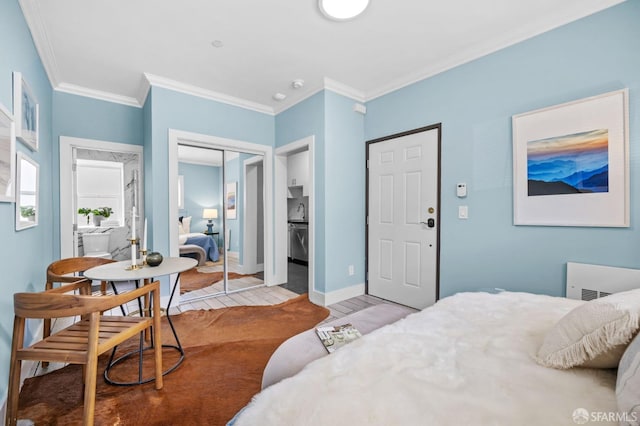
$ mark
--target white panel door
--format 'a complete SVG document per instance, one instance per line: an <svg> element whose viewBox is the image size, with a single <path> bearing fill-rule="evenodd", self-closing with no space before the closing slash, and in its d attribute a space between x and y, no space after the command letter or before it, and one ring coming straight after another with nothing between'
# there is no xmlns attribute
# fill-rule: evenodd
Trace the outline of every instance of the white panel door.
<svg viewBox="0 0 640 426"><path fill-rule="evenodd" d="M439 126L400 136L368 143L368 266L368 294L419 309L432 305L436 301L438 276L439 200Z"/></svg>

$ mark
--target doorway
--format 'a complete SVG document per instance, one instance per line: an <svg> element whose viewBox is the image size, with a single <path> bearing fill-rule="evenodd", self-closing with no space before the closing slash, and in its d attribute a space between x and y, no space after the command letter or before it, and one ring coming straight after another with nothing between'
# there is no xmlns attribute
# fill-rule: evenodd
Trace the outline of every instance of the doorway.
<svg viewBox="0 0 640 426"><path fill-rule="evenodd" d="M277 148L275 154L275 221L276 243L276 282L286 288L297 293L308 293L310 301L323 306L324 294L316 292L314 282L315 251L314 246L315 237L314 194L314 136L310 136Z"/></svg>
<svg viewBox="0 0 640 426"><path fill-rule="evenodd" d="M441 124L430 126L378 139L367 142L367 241L366 245L367 285L368 294L418 309L422 309L433 304L438 299L439 285L440 193L440 162Z"/></svg>
<svg viewBox="0 0 640 426"><path fill-rule="evenodd" d="M143 171L143 150L141 146L102 141L60 136L60 246L62 258L81 256L85 255L83 235L91 233L109 234L108 245L104 255L116 260L130 260L130 254L128 238L131 230L131 217L130 213L134 204L138 210L138 218L144 218L144 198L141 194ZM141 230L142 219L138 219L137 226ZM107 212L106 216L98 211Z"/></svg>

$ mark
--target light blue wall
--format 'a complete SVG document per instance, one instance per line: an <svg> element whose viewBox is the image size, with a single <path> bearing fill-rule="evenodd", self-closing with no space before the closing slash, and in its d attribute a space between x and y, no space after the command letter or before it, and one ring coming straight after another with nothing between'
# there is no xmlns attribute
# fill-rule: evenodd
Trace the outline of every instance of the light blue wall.
<svg viewBox="0 0 640 426"><path fill-rule="evenodd" d="M365 264L364 260L365 246L365 178L364 115L353 111L354 100L325 90L325 130L324 155L326 159L324 167L325 199L324 209L325 227L324 237L326 266L325 279L325 291L328 292L365 282ZM352 277L348 275L349 265L353 265L355 273Z"/></svg>
<svg viewBox="0 0 640 426"><path fill-rule="evenodd" d="M216 167L212 166L191 164L179 162L178 173L184 177L184 198L185 208L179 211L180 216L191 216L191 232L202 232L206 230L207 220L202 218L203 208L217 208L219 219L213 219L214 226L213 228L215 232L221 232L223 200L222 181L222 167Z"/></svg>
<svg viewBox="0 0 640 426"><path fill-rule="evenodd" d="M9 111L13 111L12 92L12 71L20 71L39 102L39 150L34 153L21 143L17 141L17 150L25 153L40 164L39 226L15 232L15 203L0 203L0 268L2 272L0 299L0 402L6 397L13 322L13 294L17 292L32 291L40 291L44 288L46 267L53 259L53 249L54 243L51 229L55 226L52 216L52 200L57 197L52 189L52 90L46 74L39 58L17 0L5 0L0 3L0 85L0 101ZM30 321L27 333L27 339L32 338L38 323Z"/></svg>
<svg viewBox="0 0 640 426"><path fill-rule="evenodd" d="M60 190L59 149L60 136L74 137L137 145L143 145L144 136L143 117L143 109L55 91L53 95L53 154L52 158L53 166L53 187L54 193L58 194ZM54 231L53 240L58 243L54 245L54 257L59 258L60 254L60 204L59 197L54 197L53 203Z"/></svg>
<svg viewBox="0 0 640 426"><path fill-rule="evenodd" d="M270 146L274 146L274 120L272 116L217 102L187 95L162 88L152 87L150 95L146 102L149 106L151 140L145 134L145 167L148 161L153 164L151 171L146 171L145 199L147 203L146 208L153 211L153 225L152 229L154 250L164 253L169 253L169 219L168 180L168 130L173 129L209 135Z"/></svg>
<svg viewBox="0 0 640 426"><path fill-rule="evenodd" d="M639 125L640 71L640 1L633 0L565 26L368 102L365 122L366 140L435 123L442 122L442 187L441 296L486 286L559 295L564 294L565 262L574 261L640 268L640 239L638 235L640 188L638 184L640 129ZM514 226L512 212L512 146L511 115L619 89L629 87L630 107L631 227L626 229ZM456 182L467 182L469 196L462 201L455 197ZM457 220L457 207L463 204L469 205L469 220Z"/></svg>
<svg viewBox="0 0 640 426"><path fill-rule="evenodd" d="M315 173L314 190L315 198L314 215L316 228L315 233L316 239L314 244L315 254L315 289L320 292L325 292L325 279L327 264L325 256L326 245L325 240L325 181L324 177L325 161L324 141L325 137L325 90L314 95L277 115L275 120L276 138L276 148L312 135L315 135L315 158L314 165Z"/></svg>

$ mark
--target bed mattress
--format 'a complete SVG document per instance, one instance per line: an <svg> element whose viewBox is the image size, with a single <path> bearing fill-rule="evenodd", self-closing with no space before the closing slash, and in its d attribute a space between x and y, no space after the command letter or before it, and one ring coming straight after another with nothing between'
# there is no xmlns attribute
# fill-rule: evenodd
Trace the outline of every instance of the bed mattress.
<svg viewBox="0 0 640 426"><path fill-rule="evenodd" d="M617 408L615 397L615 370L576 369L558 370L538 365L533 359L547 331L564 315L584 301L523 293L464 293L443 299L435 305L362 337L328 356L311 363L298 374L261 391L233 422L234 426L255 425L447 425L574 425L573 416L580 408L591 412L615 412ZM617 424L603 421L597 424Z"/></svg>

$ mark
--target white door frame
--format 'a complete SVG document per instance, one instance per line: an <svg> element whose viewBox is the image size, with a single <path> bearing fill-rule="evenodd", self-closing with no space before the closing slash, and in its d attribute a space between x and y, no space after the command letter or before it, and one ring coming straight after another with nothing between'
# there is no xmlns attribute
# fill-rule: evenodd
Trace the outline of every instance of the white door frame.
<svg viewBox="0 0 640 426"><path fill-rule="evenodd" d="M254 274L260 271L264 270L264 263L257 263L257 238L247 230L255 230L257 224L258 212L254 209L246 208L249 204L249 195L254 196L258 189L256 179L249 179L249 169L262 163L264 168L264 162L263 158L259 156L255 156L244 161L243 164L244 182L243 199L244 212L243 217L243 256L242 254L243 262L240 269L243 274Z"/></svg>
<svg viewBox="0 0 640 426"><path fill-rule="evenodd" d="M60 136L59 140L60 150L60 246L61 258L76 257L73 223L75 213L74 209L72 181L73 150L78 148L99 151L126 153L138 154L139 178L139 190L142 191L144 187L143 147L139 145L135 145L113 142L64 136ZM139 201L143 207L144 197L139 197ZM144 212L144 206L140 211Z"/></svg>
<svg viewBox="0 0 640 426"><path fill-rule="evenodd" d="M309 200L307 216L309 221L308 240L308 274L309 298L314 304L324 305L324 294L316 291L315 284L315 207L315 169L314 165L315 151L315 136L311 135L277 148L275 152L274 169L275 179L275 203L274 207L276 242L276 273L275 280L278 284L287 283L287 268L288 223L287 194L288 190L287 181L287 156L307 149L309 153L309 163L308 168L309 174L307 183Z"/></svg>
<svg viewBox="0 0 640 426"><path fill-rule="evenodd" d="M272 247L274 247L273 216L273 187L272 183L273 157L273 148L269 146L214 136L172 129L168 130L168 153L169 225L169 246L170 256L179 256L178 227L170 225L178 223L178 144L186 144L211 149L226 150L263 155L264 161L264 195L265 242L264 259L265 273L264 280L266 285L274 285L274 259ZM227 250L223 250L226 264ZM176 294L180 294L180 289L176 288ZM171 280L176 278L172 275Z"/></svg>

